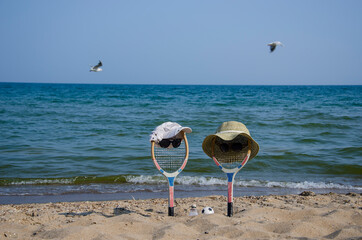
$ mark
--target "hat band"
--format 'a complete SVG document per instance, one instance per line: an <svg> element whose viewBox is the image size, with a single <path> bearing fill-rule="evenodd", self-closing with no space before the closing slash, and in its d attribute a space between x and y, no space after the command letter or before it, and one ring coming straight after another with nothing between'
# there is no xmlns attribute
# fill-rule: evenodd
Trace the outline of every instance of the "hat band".
<svg viewBox="0 0 362 240"><path fill-rule="evenodd" d="M229 130L228 130L226 131L217 132L216 134L227 133L244 133L249 134L243 131Z"/></svg>

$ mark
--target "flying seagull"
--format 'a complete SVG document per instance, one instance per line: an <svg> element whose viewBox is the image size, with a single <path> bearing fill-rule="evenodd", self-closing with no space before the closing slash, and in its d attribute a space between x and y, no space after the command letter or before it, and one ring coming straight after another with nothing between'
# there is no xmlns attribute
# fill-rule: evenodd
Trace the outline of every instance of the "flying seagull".
<svg viewBox="0 0 362 240"><path fill-rule="evenodd" d="M98 72L103 70L99 67L103 66L101 61L99 59L99 63L97 65L93 66L91 66L90 72Z"/></svg>
<svg viewBox="0 0 362 240"><path fill-rule="evenodd" d="M275 50L276 46L284 46L281 42L277 41L273 42L266 45L270 46L270 52L273 52Z"/></svg>

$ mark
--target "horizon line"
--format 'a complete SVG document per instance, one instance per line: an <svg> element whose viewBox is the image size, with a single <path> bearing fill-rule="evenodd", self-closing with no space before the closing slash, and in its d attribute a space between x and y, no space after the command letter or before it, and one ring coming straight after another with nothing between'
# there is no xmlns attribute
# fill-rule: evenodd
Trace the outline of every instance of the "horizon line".
<svg viewBox="0 0 362 240"><path fill-rule="evenodd" d="M59 84L80 85L145 85L174 86L362 86L362 84L179 84L181 83L176 84L166 83L168 84L152 83L92 83L62 82L10 82L5 82L0 81L0 84L4 83L9 84L13 83L16 84Z"/></svg>

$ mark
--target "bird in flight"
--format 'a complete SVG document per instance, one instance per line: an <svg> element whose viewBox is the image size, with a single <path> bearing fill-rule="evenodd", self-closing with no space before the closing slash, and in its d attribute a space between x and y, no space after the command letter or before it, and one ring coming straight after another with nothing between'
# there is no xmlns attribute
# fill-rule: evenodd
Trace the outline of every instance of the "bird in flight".
<svg viewBox="0 0 362 240"><path fill-rule="evenodd" d="M103 66L101 61L99 59L99 63L97 65L93 66L91 66L90 72L99 72L103 70L99 67Z"/></svg>
<svg viewBox="0 0 362 240"><path fill-rule="evenodd" d="M277 41L273 42L266 45L270 46L270 52L273 52L275 50L276 46L284 46L281 42Z"/></svg>

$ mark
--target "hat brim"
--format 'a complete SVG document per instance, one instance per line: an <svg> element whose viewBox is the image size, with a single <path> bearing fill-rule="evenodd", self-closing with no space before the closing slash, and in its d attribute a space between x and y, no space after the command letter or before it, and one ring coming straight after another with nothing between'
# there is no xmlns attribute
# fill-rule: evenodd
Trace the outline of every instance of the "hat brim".
<svg viewBox="0 0 362 240"><path fill-rule="evenodd" d="M163 139L176 138L174 137L178 138L182 138L182 135L179 134L182 132L186 133L190 133L192 132L191 128L187 127L181 127L175 131L168 132L168 133L163 136Z"/></svg>
<svg viewBox="0 0 362 240"><path fill-rule="evenodd" d="M180 131L182 131L186 133L191 133L192 132L191 128L187 127L182 127Z"/></svg>
<svg viewBox="0 0 362 240"><path fill-rule="evenodd" d="M238 136L241 135L249 139L250 141L251 152L249 160L250 160L256 156L259 150L259 146L257 142L249 135L246 133L230 132L226 132L228 133L218 133L207 136L204 140L202 146L204 152L211 158L213 157L212 154L212 150L211 150L214 138L218 137L225 141L230 141L234 139Z"/></svg>

